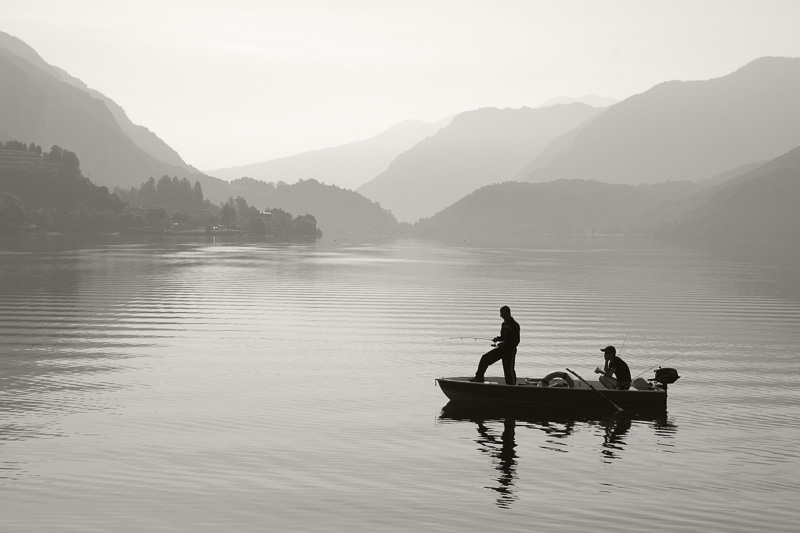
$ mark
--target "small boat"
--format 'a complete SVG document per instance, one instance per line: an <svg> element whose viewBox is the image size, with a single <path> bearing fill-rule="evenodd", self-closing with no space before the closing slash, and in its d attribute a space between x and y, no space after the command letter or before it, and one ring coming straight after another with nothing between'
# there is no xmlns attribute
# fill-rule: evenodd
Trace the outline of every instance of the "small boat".
<svg viewBox="0 0 800 533"><path fill-rule="evenodd" d="M675 382L680 377L674 368L659 368L652 379L637 378L629 390L606 389L599 381L587 381L568 369L578 380L573 379L567 372L553 372L542 378L517 378L517 385L507 385L503 377L487 377L483 383L471 382L469 377L444 377L436 380L442 391L453 403L478 407L490 407L499 406L532 408L543 411L588 410L607 409L637 413L659 411L666 411L668 385Z"/></svg>

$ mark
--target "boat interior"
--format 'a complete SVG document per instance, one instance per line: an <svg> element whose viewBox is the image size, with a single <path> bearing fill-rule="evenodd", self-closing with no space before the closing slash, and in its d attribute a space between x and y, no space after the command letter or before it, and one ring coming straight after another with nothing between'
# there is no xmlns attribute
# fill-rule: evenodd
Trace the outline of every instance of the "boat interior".
<svg viewBox="0 0 800 533"><path fill-rule="evenodd" d="M590 389L590 387L582 381L573 378L568 374L564 372L553 372L542 378L520 377L517 378L517 386L536 387L561 388ZM631 389L641 391L655 390L659 387L651 381L646 380L642 378L636 378L632 383ZM500 385L506 385L504 376L486 376L483 384ZM599 391L608 390L600 381L594 380L586 380L586 382ZM471 377L468 376L464 377L458 377L446 378L458 381L470 381Z"/></svg>

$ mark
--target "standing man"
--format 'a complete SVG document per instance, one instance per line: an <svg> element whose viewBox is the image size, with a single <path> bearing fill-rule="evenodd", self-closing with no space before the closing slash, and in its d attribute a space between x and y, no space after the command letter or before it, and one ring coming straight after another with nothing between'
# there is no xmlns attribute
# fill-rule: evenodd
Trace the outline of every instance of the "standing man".
<svg viewBox="0 0 800 533"><path fill-rule="evenodd" d="M517 347L520 342L520 325L513 319L509 306L504 306L500 308L500 315L503 319L500 335L492 339L498 345L481 357L475 377L470 379L471 382L476 382L483 383L485 379L485 372L490 365L502 359L505 381L509 385L516 385L515 358L517 351Z"/></svg>
<svg viewBox="0 0 800 533"><path fill-rule="evenodd" d="M616 356L616 350L614 346L608 346L600 351L604 353L605 362L604 369L596 368L594 373L602 374L598 380L608 389L612 389L629 390L631 383L631 374L628 365L620 358Z"/></svg>

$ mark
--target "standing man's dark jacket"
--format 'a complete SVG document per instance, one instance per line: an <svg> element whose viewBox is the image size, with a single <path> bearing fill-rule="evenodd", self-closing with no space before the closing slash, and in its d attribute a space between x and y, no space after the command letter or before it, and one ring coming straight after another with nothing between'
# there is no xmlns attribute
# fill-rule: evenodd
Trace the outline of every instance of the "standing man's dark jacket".
<svg viewBox="0 0 800 533"><path fill-rule="evenodd" d="M497 341L503 343L502 347L507 348L516 348L520 342L520 326L513 317L508 316L501 325L501 331Z"/></svg>

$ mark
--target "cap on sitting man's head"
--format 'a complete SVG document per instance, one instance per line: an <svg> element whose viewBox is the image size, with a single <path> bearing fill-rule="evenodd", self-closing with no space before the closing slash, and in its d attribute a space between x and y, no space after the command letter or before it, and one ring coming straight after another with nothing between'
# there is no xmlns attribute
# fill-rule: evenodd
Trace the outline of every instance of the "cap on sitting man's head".
<svg viewBox="0 0 800 533"><path fill-rule="evenodd" d="M613 355L617 354L616 353L616 350L614 346L607 346L607 347L600 350L602 352L606 353L606 354L610 353Z"/></svg>

